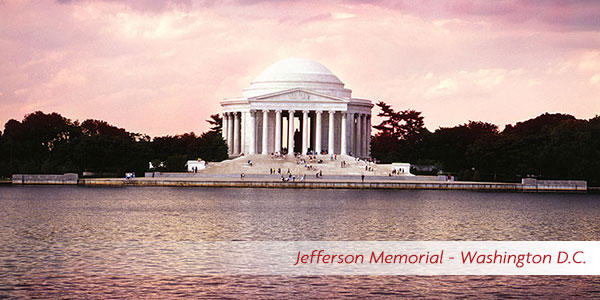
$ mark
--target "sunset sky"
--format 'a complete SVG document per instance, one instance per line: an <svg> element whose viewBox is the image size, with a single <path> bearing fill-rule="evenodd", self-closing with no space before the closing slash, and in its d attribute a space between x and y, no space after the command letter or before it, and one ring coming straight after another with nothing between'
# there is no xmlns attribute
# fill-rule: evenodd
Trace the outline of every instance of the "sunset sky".
<svg viewBox="0 0 600 300"><path fill-rule="evenodd" d="M329 1L255 0L203 1L20 1L0 0L0 129L11 118L19 120L32 111L58 112L72 119L101 119L120 127L154 136L207 130L207 116L219 112L222 98L240 96L243 90L259 73L277 60L288 57L307 57L323 63L353 91L353 97L387 101L397 109L411 108L424 112L426 126L431 130L477 120L503 125L528 119L545 112L560 112L572 114L579 118L591 118L600 113L600 1L427 1L371 1L351 0Z"/></svg>

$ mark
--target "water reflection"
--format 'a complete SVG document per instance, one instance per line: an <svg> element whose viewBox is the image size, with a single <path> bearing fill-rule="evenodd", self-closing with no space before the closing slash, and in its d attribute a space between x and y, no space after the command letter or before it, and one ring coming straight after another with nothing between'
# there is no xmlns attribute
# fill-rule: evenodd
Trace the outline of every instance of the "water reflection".
<svg viewBox="0 0 600 300"><path fill-rule="evenodd" d="M40 186L36 187L1 187L0 193L0 297L45 298L75 297L80 298L104 298L123 297L166 298L180 296L251 298L269 295L275 298L302 296L312 298L343 297L464 297L504 297L520 295L566 298L587 296L598 297L599 285L596 277L492 276L463 277L459 276L426 277L348 276L297 277L275 276L181 276L154 275L149 271L143 276L127 276L128 268L143 273L168 263L171 267L188 263L170 259L158 262L146 260L141 256L139 261L116 265L119 271L112 274L94 266L116 264L128 249L113 246L130 242L195 242L199 241L272 240L599 240L600 233L600 195L494 193L455 191L308 190L179 188L96 188ZM166 249L135 249L139 251L160 251Z"/></svg>

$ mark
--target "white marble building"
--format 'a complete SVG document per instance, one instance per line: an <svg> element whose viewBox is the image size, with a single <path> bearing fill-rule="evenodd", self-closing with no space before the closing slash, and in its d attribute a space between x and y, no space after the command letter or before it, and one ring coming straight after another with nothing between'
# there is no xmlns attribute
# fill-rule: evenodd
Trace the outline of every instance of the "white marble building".
<svg viewBox="0 0 600 300"><path fill-rule="evenodd" d="M312 151L316 153L343 154L358 157L368 157L371 132L371 110L373 106L371 100L351 98L351 89L345 88L343 83L327 68L314 60L298 58L288 58L275 63L260 74L243 93L242 97L225 99L221 103L223 110L223 136L229 147L230 156L235 157L241 154L260 154L283 153L292 148L304 154ZM295 143L293 135L299 136Z"/></svg>

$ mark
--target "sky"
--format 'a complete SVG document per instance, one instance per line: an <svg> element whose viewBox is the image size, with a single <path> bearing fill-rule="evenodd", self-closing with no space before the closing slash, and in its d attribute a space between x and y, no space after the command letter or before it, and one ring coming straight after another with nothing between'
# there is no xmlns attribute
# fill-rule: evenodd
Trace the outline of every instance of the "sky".
<svg viewBox="0 0 600 300"><path fill-rule="evenodd" d="M22 120L25 115L34 111L57 112L73 120L100 119L130 131L157 136L206 131L209 115L219 112L222 98L241 96L243 88L272 63L287 57L311 58L324 64L352 90L354 97L387 102L397 110L414 109L422 112L428 130L453 126L473 120L490 122L500 126L526 120L546 112L561 112L587 119L600 114L600 1L586 0L411 1L345 0L332 1L254 0L203 1L185 0L158 1L146 0L68 0L54 1L0 0L0 125L11 119Z"/></svg>

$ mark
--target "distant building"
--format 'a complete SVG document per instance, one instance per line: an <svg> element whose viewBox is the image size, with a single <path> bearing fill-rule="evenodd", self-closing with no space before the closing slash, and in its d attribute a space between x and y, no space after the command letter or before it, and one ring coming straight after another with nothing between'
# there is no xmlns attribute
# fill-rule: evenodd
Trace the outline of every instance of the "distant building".
<svg viewBox="0 0 600 300"><path fill-rule="evenodd" d="M437 168L433 165L411 165L411 168L416 171L421 172L432 172L437 171Z"/></svg>
<svg viewBox="0 0 600 300"><path fill-rule="evenodd" d="M392 169L396 175L405 175L412 176L414 175L410 173L410 169L411 167L410 163L392 163Z"/></svg>
<svg viewBox="0 0 600 300"><path fill-rule="evenodd" d="M165 168L165 163L161 161L162 162L160 162L156 165L153 164L151 160L148 164L149 164L149 170L151 170L159 168Z"/></svg>
<svg viewBox="0 0 600 300"><path fill-rule="evenodd" d="M223 108L223 136L229 147L229 155L234 157L243 154L259 154L281 153L283 149L288 149L288 153L299 152L306 155L308 152L350 155L364 158L369 156L371 129L371 110L373 106L371 100L351 98L352 91L344 87L344 83L327 68L314 60L298 58L289 58L275 63L260 74L243 93L242 97L225 99L221 104ZM299 143L295 144L294 137L296 133L300 136ZM299 125L296 130L296 119Z"/></svg>
<svg viewBox="0 0 600 300"><path fill-rule="evenodd" d="M187 171L190 172L198 171L203 170L206 168L206 162L200 159L196 160L188 160L185 166L187 167Z"/></svg>

